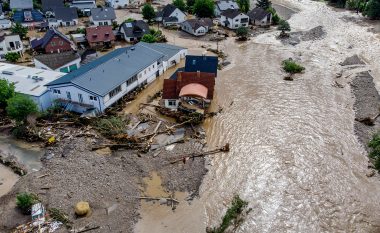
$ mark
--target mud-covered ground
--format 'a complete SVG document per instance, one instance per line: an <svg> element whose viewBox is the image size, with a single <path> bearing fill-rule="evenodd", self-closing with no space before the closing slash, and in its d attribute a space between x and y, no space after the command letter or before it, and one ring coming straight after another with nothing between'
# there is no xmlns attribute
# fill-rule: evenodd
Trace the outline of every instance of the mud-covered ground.
<svg viewBox="0 0 380 233"><path fill-rule="evenodd" d="M118 151L111 154L106 150L96 152L91 150L93 146L105 143L105 139L101 137L68 137L59 142L56 146L48 148L43 160L44 166L38 171L21 178L16 184L11 192L0 198L0 232L10 232L13 228L30 220L30 216L22 215L15 207L15 197L17 193L26 191L36 193L47 208L57 208L67 213L73 222L73 227L77 229L86 226L100 226L100 228L91 232L133 232L133 228L139 217L138 211L140 204L138 197L143 195L144 185L141 178L148 177L152 171L156 172L161 176L164 189L169 193L176 191L185 191L191 196L197 195L198 189L206 171L204 158L196 158L185 163L170 164L170 161L183 155L202 151L203 145L202 140L189 138L191 128L185 137L185 143L177 143L171 151L164 149L158 154L154 152L142 153L131 150ZM92 211L91 216L83 218L76 218L74 211L74 205L80 201L89 201ZM66 228L61 228L58 232L67 232Z"/></svg>

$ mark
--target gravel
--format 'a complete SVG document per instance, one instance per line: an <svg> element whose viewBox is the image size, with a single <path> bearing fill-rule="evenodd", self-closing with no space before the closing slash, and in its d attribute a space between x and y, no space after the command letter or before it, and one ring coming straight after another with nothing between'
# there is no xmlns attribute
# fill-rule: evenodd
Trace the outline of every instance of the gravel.
<svg viewBox="0 0 380 233"><path fill-rule="evenodd" d="M21 178L10 193L0 198L0 231L8 231L19 225L29 221L29 216L24 216L15 209L15 197L18 192L28 191L38 194L43 204L48 208L57 208L66 212L76 228L82 227L88 224L101 226L100 228L91 232L133 232L134 224L138 221L140 201L136 197L140 196L144 185L142 179L148 176L152 171L156 171L161 176L164 188L169 191L188 191L191 196L198 195L198 190L203 178L207 171L205 167L205 158L190 160L185 163L170 164L170 161L185 154L201 152L203 148L203 140L189 138L190 132L188 128L185 143L177 143L172 151L168 151L163 148L157 157L152 156L157 152L150 152L145 155L132 150L118 151L110 155L97 153L91 150L92 145L102 144L105 139L80 137L72 139L68 138L64 139L55 147L48 148L43 161L44 165L42 169ZM89 201L92 211L92 216L84 218L76 218L74 211L74 205L80 201ZM68 232L63 227L59 232ZM107 215L107 211L111 208L111 212ZM37 177L48 174L41 178Z"/></svg>

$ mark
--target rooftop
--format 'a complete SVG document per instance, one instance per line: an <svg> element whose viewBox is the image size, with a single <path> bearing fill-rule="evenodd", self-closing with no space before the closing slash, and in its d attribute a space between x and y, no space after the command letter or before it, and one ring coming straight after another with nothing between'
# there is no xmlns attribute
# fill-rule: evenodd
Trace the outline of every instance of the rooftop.
<svg viewBox="0 0 380 233"><path fill-rule="evenodd" d="M86 28L86 37L89 43L104 42L111 41L115 40L115 36L112 29L112 26L98 26L96 27L90 27Z"/></svg>
<svg viewBox="0 0 380 233"><path fill-rule="evenodd" d="M77 70L70 73L55 81L48 84L49 86L54 85L58 85L70 83L81 87L93 93L103 96L107 94L113 89L119 85L140 72L155 62L165 57L166 55L141 42L133 46L116 49L113 51L83 66ZM160 51L168 51L166 46L160 46L160 45L155 48L165 48ZM172 46L179 48L184 49L180 47Z"/></svg>
<svg viewBox="0 0 380 233"><path fill-rule="evenodd" d="M62 0L42 0L41 3L43 11L54 11L55 8L59 8L64 7L64 1Z"/></svg>
<svg viewBox="0 0 380 233"><path fill-rule="evenodd" d="M91 15L93 19L93 20L97 21L108 20L112 20L116 19L116 16L114 8L110 7L105 7L107 8L92 8L91 11Z"/></svg>
<svg viewBox="0 0 380 233"><path fill-rule="evenodd" d="M122 23L121 27L122 27L125 33L126 37L141 37L147 33L149 33L149 26L145 21L141 20L133 20L135 21Z"/></svg>
<svg viewBox="0 0 380 233"><path fill-rule="evenodd" d="M13 9L33 9L33 1L31 0L10 0L10 8Z"/></svg>
<svg viewBox="0 0 380 233"><path fill-rule="evenodd" d="M224 16L227 18L233 19L234 18L240 14L241 14L240 10L238 9L228 9L226 10L220 14Z"/></svg>
<svg viewBox="0 0 380 233"><path fill-rule="evenodd" d="M217 75L218 61L218 57L214 56L203 56L187 55L186 58L185 67L185 71L188 72L195 72L199 71L201 72L214 73L216 77Z"/></svg>
<svg viewBox="0 0 380 233"><path fill-rule="evenodd" d="M176 54L181 50L185 49L185 48L169 44L163 43L152 43L140 42L139 45L150 49L153 51L160 53L164 56L162 60L166 61L172 57Z"/></svg>
<svg viewBox="0 0 380 233"><path fill-rule="evenodd" d="M56 35L64 39L68 42L71 43L71 41L63 34L55 28L53 27L48 30L42 38L38 38L31 40L31 45L32 49L34 49L38 47L44 48L50 41L55 35Z"/></svg>
<svg viewBox="0 0 380 233"><path fill-rule="evenodd" d="M268 12L262 8L258 7L255 8L247 13L247 15L251 18L249 19L256 20L261 20L269 14L271 13L269 12Z"/></svg>
<svg viewBox="0 0 380 233"><path fill-rule="evenodd" d="M162 10L157 13L157 17L161 17L163 18L168 17L178 8L172 4L167 4Z"/></svg>
<svg viewBox="0 0 380 233"><path fill-rule="evenodd" d="M9 81L15 83L15 88L16 92L33 96L40 96L46 92L47 90L46 84L55 80L65 75L65 73L58 72L28 67L11 64L5 63L0 63L0 79L4 79Z"/></svg>
<svg viewBox="0 0 380 233"><path fill-rule="evenodd" d="M80 59L80 55L79 54L72 51L68 51L68 52L55 53L47 54L43 54L35 56L34 58L47 66L53 70L57 69L69 63L78 59Z"/></svg>
<svg viewBox="0 0 380 233"><path fill-rule="evenodd" d="M78 17L77 11L75 8L61 7L57 7L59 8L55 8L54 13L55 11L55 18L59 20L61 20L65 22L71 21L79 18Z"/></svg>
<svg viewBox="0 0 380 233"><path fill-rule="evenodd" d="M239 9L239 7L237 3L237 2L229 0L221 0L216 2L216 5L220 11L224 11L228 9Z"/></svg>

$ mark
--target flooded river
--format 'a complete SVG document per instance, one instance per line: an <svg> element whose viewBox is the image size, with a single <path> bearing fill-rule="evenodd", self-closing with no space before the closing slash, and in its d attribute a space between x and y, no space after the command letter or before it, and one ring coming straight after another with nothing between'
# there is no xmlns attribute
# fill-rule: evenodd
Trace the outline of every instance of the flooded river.
<svg viewBox="0 0 380 233"><path fill-rule="evenodd" d="M215 106L220 105L225 108L223 113L205 123L210 147L220 146L227 142L231 143L231 153L215 156L212 160L210 169L201 187L200 198L194 208L173 225L188 224L187 216L203 216L204 224L194 224L192 228L185 231L180 230L176 232L204 232L205 226L218 224L234 194L238 194L248 201L253 210L237 232L380 232L380 183L378 177L366 178L368 161L366 154L354 133L354 122L353 99L349 86L340 89L333 86L335 76L341 69L339 62L354 54L358 54L368 61L377 85L380 81L380 66L378 58L380 51L380 41L367 28L342 19L347 16L360 17L351 13L334 11L321 2L307 1L275 1L301 11L292 16L289 21L293 31L306 30L321 25L326 33L324 37L314 41L305 41L296 46L282 45L275 37L279 32L266 33L248 42L239 44L232 38L220 43L220 47L228 54L228 60L233 63L218 74L216 89ZM281 70L281 61L290 57L297 60L306 67L306 72L291 82L283 80L284 74ZM175 38L175 44L198 49L200 44L187 39ZM200 42L204 45L216 46L212 42ZM203 208L199 207L198 202L202 203Z"/></svg>

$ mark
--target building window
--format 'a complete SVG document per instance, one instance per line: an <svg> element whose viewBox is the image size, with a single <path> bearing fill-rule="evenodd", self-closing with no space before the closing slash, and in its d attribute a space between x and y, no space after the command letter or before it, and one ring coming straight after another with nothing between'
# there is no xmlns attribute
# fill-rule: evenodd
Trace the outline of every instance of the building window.
<svg viewBox="0 0 380 233"><path fill-rule="evenodd" d="M97 101L97 97L95 96L89 96L90 100Z"/></svg>
<svg viewBox="0 0 380 233"><path fill-rule="evenodd" d="M168 106L176 106L176 100L168 100Z"/></svg>
<svg viewBox="0 0 380 233"><path fill-rule="evenodd" d="M138 76L139 80L142 76L142 73L141 72Z"/></svg>
<svg viewBox="0 0 380 233"><path fill-rule="evenodd" d="M107 26L108 24L108 22L104 22L104 25Z"/></svg>
<svg viewBox="0 0 380 233"><path fill-rule="evenodd" d="M153 68L155 68L155 65L153 63Z"/></svg>
<svg viewBox="0 0 380 233"><path fill-rule="evenodd" d="M54 89L53 88L53 93L57 94L61 94L60 90Z"/></svg>
<svg viewBox="0 0 380 233"><path fill-rule="evenodd" d="M64 44L63 41L59 41L59 45L63 46L62 45Z"/></svg>
<svg viewBox="0 0 380 233"><path fill-rule="evenodd" d="M66 91L67 99L71 100L71 93L68 91Z"/></svg>
<svg viewBox="0 0 380 233"><path fill-rule="evenodd" d="M146 70L144 70L144 74L146 74Z"/></svg>
<svg viewBox="0 0 380 233"><path fill-rule="evenodd" d="M110 98L114 97L114 96L120 92L121 92L121 87L119 84L119 86L112 90L109 94Z"/></svg>
<svg viewBox="0 0 380 233"><path fill-rule="evenodd" d="M99 22L99 26L103 26L103 22Z"/></svg>
<svg viewBox="0 0 380 233"><path fill-rule="evenodd" d="M128 86L135 82L136 80L137 82L137 76L136 75L134 76L128 80L126 82L127 87Z"/></svg>
<svg viewBox="0 0 380 233"><path fill-rule="evenodd" d="M55 46L56 44L53 40L51 43L51 46Z"/></svg>
<svg viewBox="0 0 380 233"><path fill-rule="evenodd" d="M83 103L83 98L82 94L78 94L78 98L80 103Z"/></svg>

